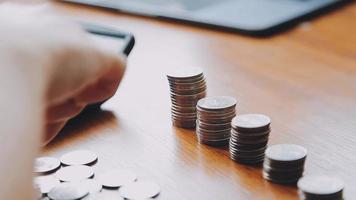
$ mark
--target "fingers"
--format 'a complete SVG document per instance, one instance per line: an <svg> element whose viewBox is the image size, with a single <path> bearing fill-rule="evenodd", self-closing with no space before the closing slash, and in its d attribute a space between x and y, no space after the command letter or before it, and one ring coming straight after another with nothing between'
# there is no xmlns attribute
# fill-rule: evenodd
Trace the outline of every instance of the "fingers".
<svg viewBox="0 0 356 200"><path fill-rule="evenodd" d="M74 99L70 99L66 101L65 102L58 105L52 106L47 109L46 116L47 122L52 123L58 122L61 121L65 121L76 116L77 115L83 110L86 105L87 104L81 104L77 103Z"/></svg>
<svg viewBox="0 0 356 200"><path fill-rule="evenodd" d="M123 66L124 66L119 60L115 60L112 64L111 62L112 67L108 68L110 69L100 77L99 77L97 81L89 85L81 91L80 91L77 96L76 94L75 101L81 104L91 104L104 101L114 95L120 83L124 73L124 69Z"/></svg>
<svg viewBox="0 0 356 200"><path fill-rule="evenodd" d="M64 121L60 122L46 124L45 130L46 128L46 133L43 139L43 144L45 145L49 143L58 133L65 125L67 121Z"/></svg>
<svg viewBox="0 0 356 200"><path fill-rule="evenodd" d="M87 84L84 88L80 90L75 94L71 95L68 99L60 103L50 105L47 107L46 118L47 123L46 128L45 142L47 143L63 128L67 121L78 115L87 105L96 103L101 102L108 99L114 95L120 83L124 73L125 69L125 59L120 59L116 56L114 57L110 57L105 60L107 61L102 63L107 66L102 66L102 69L106 69L104 73L92 78L96 81Z"/></svg>

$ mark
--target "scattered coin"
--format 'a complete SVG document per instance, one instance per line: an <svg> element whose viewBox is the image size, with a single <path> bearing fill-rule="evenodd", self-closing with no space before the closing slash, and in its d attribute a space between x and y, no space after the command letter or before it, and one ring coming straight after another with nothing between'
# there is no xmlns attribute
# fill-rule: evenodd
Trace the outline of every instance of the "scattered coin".
<svg viewBox="0 0 356 200"><path fill-rule="evenodd" d="M235 106L236 108L236 101L233 97L219 96L214 97L206 97L198 101L197 106L197 123L196 132L198 140L201 143L214 146L220 146L227 145L229 141L231 134L231 121L236 115Z"/></svg>
<svg viewBox="0 0 356 200"><path fill-rule="evenodd" d="M304 169L304 165L307 155L307 150L303 147L298 145L292 144L279 144L267 148L265 154L265 158L263 166L263 177L267 180L277 183L286 184L292 184L296 183L303 174Z"/></svg>
<svg viewBox="0 0 356 200"><path fill-rule="evenodd" d="M34 178L34 182L35 188L38 188L42 194L47 194L51 189L60 184L60 183L59 179L54 176L50 175L46 175L48 176L39 176Z"/></svg>
<svg viewBox="0 0 356 200"><path fill-rule="evenodd" d="M171 109L173 125L178 127L185 128L194 128L196 125L196 118L197 120L196 111L196 105L198 100L206 96L206 90L207 88L202 68L181 68L167 74L168 79L170 87L170 93L172 105L172 111Z"/></svg>
<svg viewBox="0 0 356 200"><path fill-rule="evenodd" d="M84 186L77 182L65 182L67 183L62 183L53 188L48 194L48 197L53 200L76 200L85 197L89 193L88 189Z"/></svg>
<svg viewBox="0 0 356 200"><path fill-rule="evenodd" d="M35 159L34 170L35 173L50 173L55 171L60 168L60 162L57 158L49 157L40 157Z"/></svg>
<svg viewBox="0 0 356 200"><path fill-rule="evenodd" d="M90 178L94 176L94 172L93 168L85 165L76 165L72 166L64 167L57 171L57 176L61 181L68 182L72 182L84 180Z"/></svg>
<svg viewBox="0 0 356 200"><path fill-rule="evenodd" d="M64 154L60 159L62 164L71 166L72 165L88 165L92 164L96 162L98 158L97 154L91 151L87 150L77 150Z"/></svg>
<svg viewBox="0 0 356 200"><path fill-rule="evenodd" d="M301 198L301 199L308 200L318 200L322 199L333 200L342 200L343 198L343 193L344 185L343 181L337 178L323 175L313 175L309 176L305 176L301 178L298 182L299 193Z"/></svg>
<svg viewBox="0 0 356 200"><path fill-rule="evenodd" d="M42 195L41 190L40 192L39 188L35 188L34 195L35 199L42 199L43 196Z"/></svg>
<svg viewBox="0 0 356 200"><path fill-rule="evenodd" d="M235 161L240 163L247 164L257 164L263 162L264 158L264 154L267 147L270 130L270 120L267 116L259 114L245 114L243 115L239 115L232 119L231 126L232 126L231 133L231 137L229 145L230 158Z"/></svg>
<svg viewBox="0 0 356 200"><path fill-rule="evenodd" d="M136 181L138 182L133 182L129 184L122 186L119 190L120 195L124 198L127 199L135 200L153 198L151 197L156 197L160 192L160 188L157 184L153 182L141 181Z"/></svg>
<svg viewBox="0 0 356 200"><path fill-rule="evenodd" d="M83 181L81 181L81 184L85 185L84 186L88 188L89 193L92 194L97 193L102 191L102 183L101 185L98 181L91 179L87 179Z"/></svg>
<svg viewBox="0 0 356 200"><path fill-rule="evenodd" d="M130 183L136 181L137 177L137 176L134 172L127 170L113 170L100 175L98 175L98 180L104 187L111 188L117 188Z"/></svg>
<svg viewBox="0 0 356 200"><path fill-rule="evenodd" d="M84 198L82 199L85 200L124 200L116 190L116 192L112 192L107 190L102 192L91 194L90 194Z"/></svg>

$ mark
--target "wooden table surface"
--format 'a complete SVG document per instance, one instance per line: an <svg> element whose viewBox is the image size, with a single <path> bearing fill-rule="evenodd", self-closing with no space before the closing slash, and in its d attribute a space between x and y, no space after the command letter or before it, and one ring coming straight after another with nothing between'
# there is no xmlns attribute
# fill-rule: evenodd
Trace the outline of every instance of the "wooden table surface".
<svg viewBox="0 0 356 200"><path fill-rule="evenodd" d="M161 186L162 191L157 199L178 200L186 199L259 200L286 199L291 200L298 199L296 187L273 184L262 178L261 168L241 165L230 160L226 150L199 144L193 131L173 127L171 123L169 90L165 72L173 67L198 66L204 68L208 86L208 95L228 95L238 98L237 113L262 113L270 116L273 120L270 144L293 143L305 146L308 152L305 174L326 174L340 176L346 182L345 199L354 199L356 195L356 22L356 4L350 5L272 38L258 39L235 34L153 19L116 13L104 10L55 2L55 6L63 15L99 23L129 31L135 35L137 43L128 61L127 73L115 97L105 104L103 111L82 116L67 126L60 136L44 149L44 154L57 156L74 149L89 149L99 153L99 161L95 166L98 173L114 168L122 168L134 170L141 180L153 180Z"/></svg>

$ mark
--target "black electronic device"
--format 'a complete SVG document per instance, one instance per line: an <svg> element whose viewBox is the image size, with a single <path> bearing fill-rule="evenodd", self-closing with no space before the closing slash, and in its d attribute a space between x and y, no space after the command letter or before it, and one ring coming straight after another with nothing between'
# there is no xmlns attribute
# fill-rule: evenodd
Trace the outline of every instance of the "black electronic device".
<svg viewBox="0 0 356 200"><path fill-rule="evenodd" d="M183 22L226 30L235 31L246 34L258 36L263 36L272 34L290 27L301 21L322 13L343 4L350 2L354 2L354 0L61 0L66 2L77 3L93 6L112 9L123 12L140 15L172 20L180 22Z"/></svg>

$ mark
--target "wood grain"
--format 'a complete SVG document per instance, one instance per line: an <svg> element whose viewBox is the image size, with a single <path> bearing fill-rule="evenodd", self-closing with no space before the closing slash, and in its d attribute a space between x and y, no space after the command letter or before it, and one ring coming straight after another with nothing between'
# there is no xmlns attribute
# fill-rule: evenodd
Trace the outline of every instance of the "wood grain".
<svg viewBox="0 0 356 200"><path fill-rule="evenodd" d="M204 68L207 81L209 95L229 95L238 98L238 113L261 113L269 115L273 119L270 144L285 143L292 143L304 145L309 151L305 174L323 173L340 176L346 183L345 199L353 199L356 195L356 20L356 4L351 5L271 38L257 39L234 34L152 19L115 13L102 10L60 3L54 3L60 12L67 16L100 23L132 32L136 37L137 43L129 59L127 73L115 97L104 105L104 111L81 116L65 128L57 139L44 149L44 154L58 156L73 149L90 149L99 153L100 159L96 166L98 173L114 167L131 169L137 172L141 179L152 180L162 185L162 193L157 199L181 200L186 199L208 199L241 200L248 199L259 200L286 199L291 200L298 199L296 187L271 184L262 178L260 168L237 164L230 160L226 150L198 144L193 131L172 127L170 117L170 104L168 83L165 77L165 71L172 67L199 66Z"/></svg>

